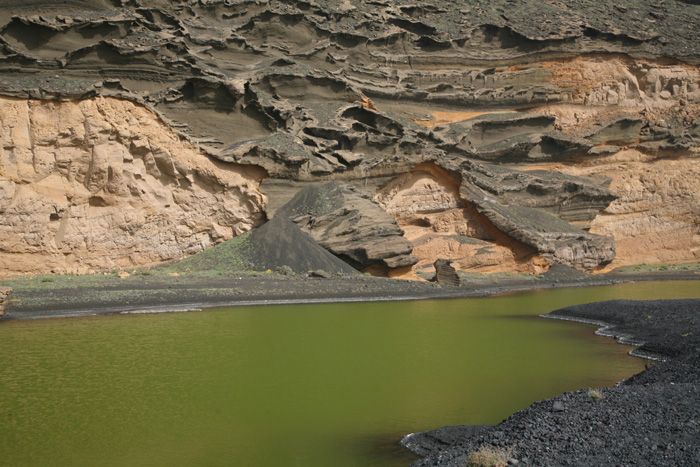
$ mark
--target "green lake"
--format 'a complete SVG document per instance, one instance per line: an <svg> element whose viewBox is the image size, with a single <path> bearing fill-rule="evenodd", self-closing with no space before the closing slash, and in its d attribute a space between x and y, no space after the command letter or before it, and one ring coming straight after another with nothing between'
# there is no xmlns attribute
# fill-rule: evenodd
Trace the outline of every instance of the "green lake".
<svg viewBox="0 0 700 467"><path fill-rule="evenodd" d="M439 300L215 308L199 312L101 316L59 319L11 321L0 324L0 466L35 466L408 466L414 458L396 445L404 434L455 424L493 424L536 401L570 390L607 386L644 369L644 361L626 355L630 348L593 334L594 326L540 318L536 316L567 305L619 298L643 299L700 297L698 281L679 281L537 291L482 299Z"/></svg>

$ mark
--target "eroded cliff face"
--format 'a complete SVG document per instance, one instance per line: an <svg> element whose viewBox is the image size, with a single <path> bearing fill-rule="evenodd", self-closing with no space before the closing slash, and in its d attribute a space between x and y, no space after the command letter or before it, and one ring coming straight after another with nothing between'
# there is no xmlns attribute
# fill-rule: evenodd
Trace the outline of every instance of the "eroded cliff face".
<svg viewBox="0 0 700 467"><path fill-rule="evenodd" d="M353 187L340 182L331 182L323 184L310 186L299 191L292 200L280 209L275 216L287 217L326 249L358 270L388 276L390 271L403 270L416 264L417 258L411 255L413 245L404 237L404 233L391 215L384 211L381 206L364 193Z"/></svg>
<svg viewBox="0 0 700 467"><path fill-rule="evenodd" d="M0 266L0 273L81 272L147 265L180 258L246 231L263 222L263 198L257 189L264 173L260 169L224 164L211 158L174 134L148 110L130 102L109 98L99 98L74 102L58 102L0 98Z"/></svg>
<svg viewBox="0 0 700 467"><path fill-rule="evenodd" d="M700 154L668 155L655 155L645 154L633 149L625 149L611 155L601 157L588 163L559 165L555 168L563 173L605 176L611 179L611 190L620 196L592 220L590 232L612 236L615 240L616 258L606 269L626 265L648 263L672 263L696 261L700 258L700 161Z"/></svg>
<svg viewBox="0 0 700 467"><path fill-rule="evenodd" d="M596 56L571 59L568 67L559 66L552 79L578 88L572 105L542 107L543 114L555 116L564 133L575 135L584 135L596 145L589 152L592 157L575 157L561 162L529 166L528 170L542 168L576 176L584 176L610 180L609 188L617 197L608 207L602 208L589 224L590 232L615 238L616 257L614 261L600 270L609 270L617 266L646 263L674 263L698 260L700 247L700 173L698 165L700 161L700 72L697 67L667 60L634 60L627 57Z"/></svg>
<svg viewBox="0 0 700 467"><path fill-rule="evenodd" d="M498 229L470 203L460 196L460 182L443 168L431 163L423 163L410 172L395 179L378 190L376 198L388 213L394 216L408 238L415 246L413 252L420 260L414 268L416 272L431 272L435 258L451 259L456 269L477 272L492 272L497 271L538 273L546 271L548 263L535 249L519 242Z"/></svg>
<svg viewBox="0 0 700 467"><path fill-rule="evenodd" d="M0 6L0 95L73 103L24 101L29 124L56 109L73 119L72 109L101 108L101 119L115 118L132 132L84 130L101 136L87 146L64 127L45 125L27 151L4 169L10 190L43 194L43 184L65 179L86 212L112 212L111 225L131 225L124 212L142 219L151 207L169 220L132 239L127 264L146 264L184 255L258 224L264 217L255 184L267 174L259 189L269 195L270 214L311 184L336 181L345 201L331 213L304 212L296 222L323 244L341 246L336 255L357 254L354 263L364 268L379 264L375 273L409 276L431 268L436 258L450 259L457 270L541 273L555 262L597 272L622 264L697 260L699 228L697 166L700 144L700 7L684 1L642 2L626 6L608 2L536 2L537 18L531 0L453 2L432 0L416 5L360 1L192 1L89 0L50 3L31 1L11 8ZM89 241L65 219L87 219L89 214L64 215L72 200L45 204L44 217L6 222L2 243L53 257L52 270L61 263L97 265L70 253ZM154 112L164 123L142 138L116 106ZM362 257L385 239L370 230L377 206L384 208L391 247ZM178 169L182 150L164 148L160 138L176 140L203 160L187 159L187 169ZM169 198L197 198L197 208L181 208ZM3 123L3 145L15 146L9 123ZM238 208L232 208L225 193L238 191ZM358 199L374 215L356 215ZM116 199L127 200L132 210L115 207ZM116 187L138 186L146 181L144 192ZM73 159L84 175L72 176Z"/></svg>

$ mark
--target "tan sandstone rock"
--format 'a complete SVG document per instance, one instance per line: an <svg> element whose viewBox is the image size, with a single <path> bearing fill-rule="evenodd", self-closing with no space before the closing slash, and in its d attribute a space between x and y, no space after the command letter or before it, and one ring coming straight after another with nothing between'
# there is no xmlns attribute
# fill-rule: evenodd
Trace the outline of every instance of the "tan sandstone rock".
<svg viewBox="0 0 700 467"><path fill-rule="evenodd" d="M398 177L377 191L375 198L386 211L394 216L405 235L414 245L413 255L419 258L419 262L414 266L413 271L431 270L436 258L449 259L453 267L458 270L477 272L524 272L539 273L546 270L549 263L532 248L509 237L499 230L459 194L460 182L447 171L432 163L423 163L408 173ZM403 278L413 278L408 272Z"/></svg>
<svg viewBox="0 0 700 467"><path fill-rule="evenodd" d="M98 98L74 102L41 101L0 98L0 273L62 273L148 265L182 257L247 231L264 220L262 212L263 197L258 190L264 171L215 161L175 134L151 112L131 102L109 98Z"/></svg>
<svg viewBox="0 0 700 467"><path fill-rule="evenodd" d="M700 163L700 157L689 154L684 157L662 157L646 155L632 149L627 149L612 155L587 162L583 164L560 166L560 171L572 174L595 174L612 178L611 190L620 197L592 221L591 232L615 237L617 256L607 269L630 264L651 263L674 263L700 260Z"/></svg>
<svg viewBox="0 0 700 467"><path fill-rule="evenodd" d="M0 317L2 317L7 303L7 298L12 290L12 288L8 287L0 287Z"/></svg>

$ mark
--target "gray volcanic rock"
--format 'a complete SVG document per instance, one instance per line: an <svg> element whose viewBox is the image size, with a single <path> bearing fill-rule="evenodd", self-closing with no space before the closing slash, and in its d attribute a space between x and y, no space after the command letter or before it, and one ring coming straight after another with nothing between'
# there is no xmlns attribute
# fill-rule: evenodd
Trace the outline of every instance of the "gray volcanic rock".
<svg viewBox="0 0 700 467"><path fill-rule="evenodd" d="M495 165L465 161L460 166L463 177L463 183L475 186L482 192L483 196L504 205L516 204L521 206L543 209L568 222L589 223L602 210L618 197L607 188L611 181L566 175L559 172L540 170L526 171L518 171Z"/></svg>
<svg viewBox="0 0 700 467"><path fill-rule="evenodd" d="M434 280L441 284L445 284L451 286L461 286L461 279L454 267L451 265L449 260L443 259L439 259L434 263L435 271L435 275Z"/></svg>
<svg viewBox="0 0 700 467"><path fill-rule="evenodd" d="M622 118L599 129L596 128L592 133L585 137L595 145L605 144L612 145L626 145L638 141L640 137L641 131L644 126L644 122L640 119Z"/></svg>
<svg viewBox="0 0 700 467"><path fill-rule="evenodd" d="M458 153L462 152L476 158L487 160L507 160L511 161L527 159L529 155L540 142L543 134L554 131L555 118L547 116L531 116L514 113L491 113L463 122L454 123L443 129L435 130L435 135L443 141L441 147L448 153Z"/></svg>
<svg viewBox="0 0 700 467"><path fill-rule="evenodd" d="M417 259L411 255L413 245L402 236L403 232L392 218L374 201L354 188L339 182L331 182L321 185L312 185L302 190L288 203L278 210L275 217L288 217L310 235L322 246L337 256L360 269L379 264L389 268L396 268L410 266L416 263Z"/></svg>
<svg viewBox="0 0 700 467"><path fill-rule="evenodd" d="M435 0L418 8L360 1L307 3L226 1L112 1L89 2L29 3L0 8L0 93L21 97L73 99L104 95L123 97L144 103L180 132L224 160L260 165L272 175L303 180L343 173L345 178L401 172L437 154L435 140L444 140L440 148L490 160L556 160L584 154L592 141L615 140L615 134L630 142L638 125L625 125L591 129L591 141L577 140L558 132L554 116L512 113L513 107L576 103L619 105L648 98L697 100L697 86L686 77L667 77L634 63L628 67L625 82L581 96L576 83L558 79L558 69L532 62L594 52L654 55L699 60L696 48L681 46L697 40L698 8L674 4L665 5L661 21L657 5L636 5L623 11L610 3L537 4L545 22L532 20L531 2L468 2L464 4ZM452 136L422 128L399 101L419 106L449 106L506 110L481 116L472 121L452 124ZM377 111L369 99L382 100L382 112Z"/></svg>
<svg viewBox="0 0 700 467"><path fill-rule="evenodd" d="M500 230L515 239L534 248L543 256L553 263L560 263L579 269L590 271L611 262L615 256L615 244L613 238L588 233L571 225L555 216L538 209L513 205L505 206L487 200L475 203L480 211Z"/></svg>
<svg viewBox="0 0 700 467"><path fill-rule="evenodd" d="M317 270L324 270L334 274L357 274L358 271L333 255L320 246L306 233L284 216L277 216L263 225L253 230L250 235L251 254L249 260L255 270L270 270L275 271L286 266L290 268L297 274L302 274Z"/></svg>
<svg viewBox="0 0 700 467"><path fill-rule="evenodd" d="M465 161L457 169L453 164L452 169L461 180L459 193L466 201L473 204L496 228L510 237L532 248L552 263L560 263L582 270L590 271L609 263L615 258L615 243L613 238L589 233L563 220L576 221L584 226L601 210L608 206L615 196L597 182L580 177L573 177L545 171L519 172L501 167Z"/></svg>
<svg viewBox="0 0 700 467"><path fill-rule="evenodd" d="M219 244L181 261L177 265L183 269L191 269L201 271L220 271L228 273L235 271L272 271L287 275L292 272L299 274L307 274L315 270L324 270L331 274L359 274L356 270L327 251L286 217L280 215L243 235Z"/></svg>

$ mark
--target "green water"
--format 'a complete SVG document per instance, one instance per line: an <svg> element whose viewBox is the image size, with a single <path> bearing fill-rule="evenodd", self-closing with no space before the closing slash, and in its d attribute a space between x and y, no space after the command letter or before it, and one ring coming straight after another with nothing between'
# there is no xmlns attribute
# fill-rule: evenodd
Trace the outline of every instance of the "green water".
<svg viewBox="0 0 700 467"><path fill-rule="evenodd" d="M454 424L493 424L535 401L569 390L610 385L643 369L644 362L625 355L631 349L594 335L592 326L537 318L538 314L571 304L618 298L669 298L700 297L698 282L664 282L581 289L546 290L486 299L221 308L199 312L6 322L0 325L0 466L407 466L413 458L395 445L403 434Z"/></svg>

